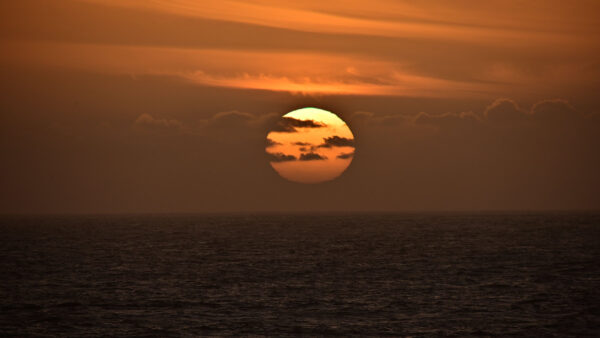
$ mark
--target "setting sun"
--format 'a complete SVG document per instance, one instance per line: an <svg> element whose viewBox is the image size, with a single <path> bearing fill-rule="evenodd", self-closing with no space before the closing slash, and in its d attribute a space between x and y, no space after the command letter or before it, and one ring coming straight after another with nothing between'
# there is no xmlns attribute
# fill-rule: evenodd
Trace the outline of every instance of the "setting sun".
<svg viewBox="0 0 600 338"><path fill-rule="evenodd" d="M295 110L283 116L276 128L267 135L267 142L266 151L270 158L270 164L281 176L291 181L302 183L318 183L331 180L341 175L352 161L354 154L354 137L347 124L336 115L328 111L312 107Z"/></svg>

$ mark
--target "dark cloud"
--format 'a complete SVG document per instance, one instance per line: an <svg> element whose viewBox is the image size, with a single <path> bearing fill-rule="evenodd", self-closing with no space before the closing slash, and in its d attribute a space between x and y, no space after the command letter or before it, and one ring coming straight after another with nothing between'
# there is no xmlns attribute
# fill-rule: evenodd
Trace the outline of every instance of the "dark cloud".
<svg viewBox="0 0 600 338"><path fill-rule="evenodd" d="M256 116L252 114L244 112L234 111L227 111L225 112L220 112L214 115L211 119L206 122L212 127L223 128L227 128L245 126L249 123L256 120Z"/></svg>
<svg viewBox="0 0 600 338"><path fill-rule="evenodd" d="M451 113L437 114L437 115L421 112L414 118L414 123L418 125L430 125L438 127L448 127L452 128L459 127L472 127L480 122L480 118L475 114L471 112Z"/></svg>
<svg viewBox="0 0 600 338"><path fill-rule="evenodd" d="M523 122L527 120L529 116L525 110L520 108L516 102L510 99L503 98L495 100L491 105L489 105L486 109L483 114L486 121L490 123L498 124L503 125L509 125Z"/></svg>
<svg viewBox="0 0 600 338"><path fill-rule="evenodd" d="M302 161L320 160L324 160L328 158L326 157L313 152L309 152L311 153L302 153L300 156L299 160Z"/></svg>
<svg viewBox="0 0 600 338"><path fill-rule="evenodd" d="M273 130L277 132L297 132L296 128L319 128L324 127L327 125L311 120L301 120L293 118L287 117L282 117L278 122L276 126Z"/></svg>
<svg viewBox="0 0 600 338"><path fill-rule="evenodd" d="M534 104L529 111L520 107L514 100L504 98L496 100L486 108L482 114L478 114L471 112L452 113L436 114L420 113L414 118L414 125L429 125L447 129L466 128L475 129L482 126L482 121L490 125L513 127L528 125L556 125L554 126L581 122L586 116L574 108L568 101L560 99L554 99L541 101Z"/></svg>
<svg viewBox="0 0 600 338"><path fill-rule="evenodd" d="M375 114L372 112L360 111L356 111L358 112L354 112L350 117L350 120L354 122L355 123L364 123L369 122L373 120Z"/></svg>
<svg viewBox="0 0 600 338"><path fill-rule="evenodd" d="M307 142L295 142L291 144L293 145L300 146L299 149L302 152L313 152L317 147L311 143Z"/></svg>
<svg viewBox="0 0 600 338"><path fill-rule="evenodd" d="M354 141L353 139L341 137L336 135L331 137L324 138L324 143L318 146L318 147L322 148L341 147L354 147Z"/></svg>
<svg viewBox="0 0 600 338"><path fill-rule="evenodd" d="M382 116L373 114L372 112L367 112L359 111L351 115L349 119L353 125L367 125L376 126L397 127L397 126L413 122L413 117L400 114L384 115Z"/></svg>
<svg viewBox="0 0 600 338"><path fill-rule="evenodd" d="M546 100L536 103L531 109L531 113L535 121L554 124L577 120L581 119L583 116L571 105L566 100L558 99L553 99L551 100Z"/></svg>
<svg viewBox="0 0 600 338"><path fill-rule="evenodd" d="M272 147L278 145L282 145L282 143L274 141L269 138L267 138L266 141L266 146L267 148Z"/></svg>
<svg viewBox="0 0 600 338"><path fill-rule="evenodd" d="M179 129L183 126L180 121L172 119L166 119L156 118L148 114L144 113L137 118L134 123L137 126L157 128L174 128Z"/></svg>
<svg viewBox="0 0 600 338"><path fill-rule="evenodd" d="M278 162L295 161L296 159L296 157L292 155L287 155L279 152L277 153L269 153L267 152L270 158L269 161L272 162Z"/></svg>
<svg viewBox="0 0 600 338"><path fill-rule="evenodd" d="M217 113L208 118L200 120L199 123L200 129L204 132L215 132L222 135L225 129L235 130L235 133L248 134L247 131L252 130L251 134L256 131L267 132L276 124L276 120L280 119L278 114L269 113L265 114L256 114L234 110L232 111L225 111Z"/></svg>
<svg viewBox="0 0 600 338"><path fill-rule="evenodd" d="M120 87L95 74L87 86L75 78L67 80L59 73L48 73L45 88L34 92L41 100L25 100L6 80L2 113L1 134L5 140L0 147L3 161L0 212L105 212L172 211L299 210L469 210L599 208L600 161L596 151L600 146L600 114L581 119L585 124L574 124L569 105L553 100L537 104L531 113L532 103L520 105L528 112L524 128L493 128L491 112L503 106L508 114L511 108L510 102L453 103L444 101L428 107L429 100L417 101L414 107L393 100L386 109L372 108L365 103L363 109L373 109L373 114L357 114L367 120L364 125L351 124L360 140L360 153L344 176L330 184L310 187L286 184L270 167L268 159L293 161L302 152L273 155L264 154L267 131L261 129L267 118L275 125L282 115L261 113L271 109L283 110L292 98L273 99L272 93L263 93L259 103L241 100L234 103L250 113L230 112L232 90L218 96L212 91L199 98L196 90L187 92L178 86L170 98L158 90L174 84L148 84L152 90L141 87L144 81L126 82ZM475 123L473 132L439 133L432 127L412 123L417 112L426 111L433 116L449 111L467 111L478 113L483 123ZM183 138L175 127L156 137L137 137L132 128L150 129L152 125L194 127L201 118L203 127ZM553 126L536 119L555 109L564 120L561 134ZM32 70L23 81L19 76L10 77L23 91L39 81L40 75ZM410 122L393 125L373 122L395 114L411 114ZM72 135L64 136L46 127L52 124L70 128ZM82 101L81 106L73 106L73 95L54 88L72 88ZM579 112L599 111L597 107L586 108L580 101L574 101ZM331 160L343 152L351 152L353 148L332 148ZM97 129L102 122L113 127L109 131ZM208 124L218 122L231 127L213 128ZM333 110L349 112L355 107L348 103L343 109ZM89 114L80 114L84 106L89 108ZM151 117L142 117L133 125L143 111ZM264 105L263 101L276 103L276 107ZM119 102L133 102L134 106L124 106ZM257 94L252 92L247 100L254 100ZM326 160L306 164L325 164ZM148 191L156 198L147 199ZM47 110L48 114L33 115Z"/></svg>
<svg viewBox="0 0 600 338"><path fill-rule="evenodd" d="M342 159L348 159L353 157L354 156L354 152L349 152L351 153L340 153L337 157L337 158Z"/></svg>

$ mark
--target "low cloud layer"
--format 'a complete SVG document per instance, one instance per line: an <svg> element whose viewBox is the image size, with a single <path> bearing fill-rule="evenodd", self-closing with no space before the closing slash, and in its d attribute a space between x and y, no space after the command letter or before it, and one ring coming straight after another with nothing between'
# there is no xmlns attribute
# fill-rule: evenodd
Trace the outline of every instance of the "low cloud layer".
<svg viewBox="0 0 600 338"><path fill-rule="evenodd" d="M566 100L558 99L543 100L526 106L508 98L498 98L479 110L451 111L445 113L385 114L374 112L359 112L348 115L347 119L359 141L361 156L354 159L347 173L340 178L340 182L356 184L355 197L347 196L341 198L348 205L369 209L402 210L457 210L590 208L600 205L595 193L600 187L597 173L600 169L597 151L600 147L600 121L595 114L582 112ZM265 138L260 130L276 120L276 116L236 113L217 114L213 119L243 120L243 127L237 128L237 123L229 123L226 129ZM355 140L335 136L324 139L321 145L297 145L307 151L296 157L283 154L270 155L272 161L316 161L325 159L315 151L321 147L355 147ZM355 152L340 152L335 158L352 159ZM371 196L368 201L361 199L362 195Z"/></svg>
<svg viewBox="0 0 600 338"><path fill-rule="evenodd" d="M585 114L574 108L568 101L561 99L550 99L537 102L528 109L521 107L516 101L505 98L501 98L494 101L481 112L466 111L462 112L450 112L434 114L425 112L421 112L413 116L401 114L389 115L376 114L369 112L356 112L351 117L351 121L359 125L380 126L386 126L390 128L401 126L406 127L421 127L426 126L435 127L441 130L480 130L487 127L506 127L510 128L523 127L549 128L561 125L565 127L572 125L577 125L586 121L595 123L593 113Z"/></svg>
<svg viewBox="0 0 600 338"><path fill-rule="evenodd" d="M307 145L303 155L285 153L264 155L266 136L282 114L293 109L288 107L279 111L256 104L251 112L235 110L228 105L220 112L202 111L204 105L211 105L209 98L193 109L171 111L160 105L163 99L125 110L124 105L101 106L105 101L91 94L82 105L98 110L82 118L70 95L36 92L50 113L34 119L23 115L23 111L36 111L36 102L18 102L8 86L2 135L6 141L0 143L0 155L7 160L2 168L0 196L4 212L47 212L226 211L237 210L260 211L295 210L509 210L589 209L600 208L600 161L597 155L600 144L600 120L594 110L584 110L572 102L556 99L527 103L503 97L478 106L441 102L437 111L417 112L422 103L400 109L351 111L342 108L336 109L352 129L359 154L341 177L326 184L308 187L284 181L270 166L269 162L318 161L321 157ZM138 104L147 103L140 98L151 100L156 92L147 90L133 100ZM328 158L350 158L351 151L341 148ZM191 91L176 101L197 102L196 91ZM333 137L327 142L333 146L351 144ZM102 95L121 95L122 87ZM111 102L126 102L130 97L124 95ZM37 73L31 75L31 82L40 81ZM92 86L83 93L97 93ZM18 85L28 89L29 81ZM133 79L127 86L139 85ZM104 111L115 111L108 118Z"/></svg>

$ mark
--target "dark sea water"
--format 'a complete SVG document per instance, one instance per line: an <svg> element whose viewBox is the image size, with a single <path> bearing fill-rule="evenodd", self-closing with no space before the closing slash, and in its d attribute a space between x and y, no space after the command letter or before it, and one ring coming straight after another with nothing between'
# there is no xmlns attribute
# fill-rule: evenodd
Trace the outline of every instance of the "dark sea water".
<svg viewBox="0 0 600 338"><path fill-rule="evenodd" d="M4 217L0 218L0 336L231 336L236 335L305 336L339 335L344 336L600 336L600 214L533 214L280 215Z"/></svg>

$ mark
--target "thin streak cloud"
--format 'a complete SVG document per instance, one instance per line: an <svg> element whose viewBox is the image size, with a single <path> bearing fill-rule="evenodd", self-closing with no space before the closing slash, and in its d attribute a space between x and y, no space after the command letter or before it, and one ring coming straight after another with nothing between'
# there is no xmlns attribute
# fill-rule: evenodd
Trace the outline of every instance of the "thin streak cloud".
<svg viewBox="0 0 600 338"><path fill-rule="evenodd" d="M221 87L280 91L304 94L349 94L356 95L434 97L462 96L469 97L485 94L495 95L502 85L488 83L455 81L410 73L403 64L348 55L305 53L254 52L206 49L188 49L127 46L24 42L4 44L10 48L0 58L3 62L21 64L39 64L47 66L78 69L98 73L168 76L176 77L199 85Z"/></svg>
<svg viewBox="0 0 600 338"><path fill-rule="evenodd" d="M532 16L512 13L512 26L504 15L500 20L484 22L477 18L482 7L467 3L462 5L440 3L435 11L425 11L423 5L419 6L405 1L400 1L395 4L388 1L375 1L360 5L354 5L352 9L342 13L324 10L314 3L302 6L293 3L285 5L278 1L247 2L226 0L210 0L199 2L191 0L159 0L155 1L133 0L82 0L84 1L163 12L183 16L244 23L264 26L311 32L396 37L475 41L486 44L516 44L525 45L534 40L552 41L563 40L586 40L574 35L566 35L562 33L549 31L545 25L535 24L528 20ZM518 31L514 29L515 15L519 16L529 29ZM577 23L564 20L555 22L567 25ZM364 13L376 13L375 17L364 16ZM540 10L544 7L531 6L531 10ZM549 13L558 19L560 13ZM465 21L472 21L473 25L464 25ZM451 17L458 17L462 20L452 21ZM500 2L496 8L503 8ZM388 15L382 15L384 8ZM389 13L395 13L390 18Z"/></svg>

